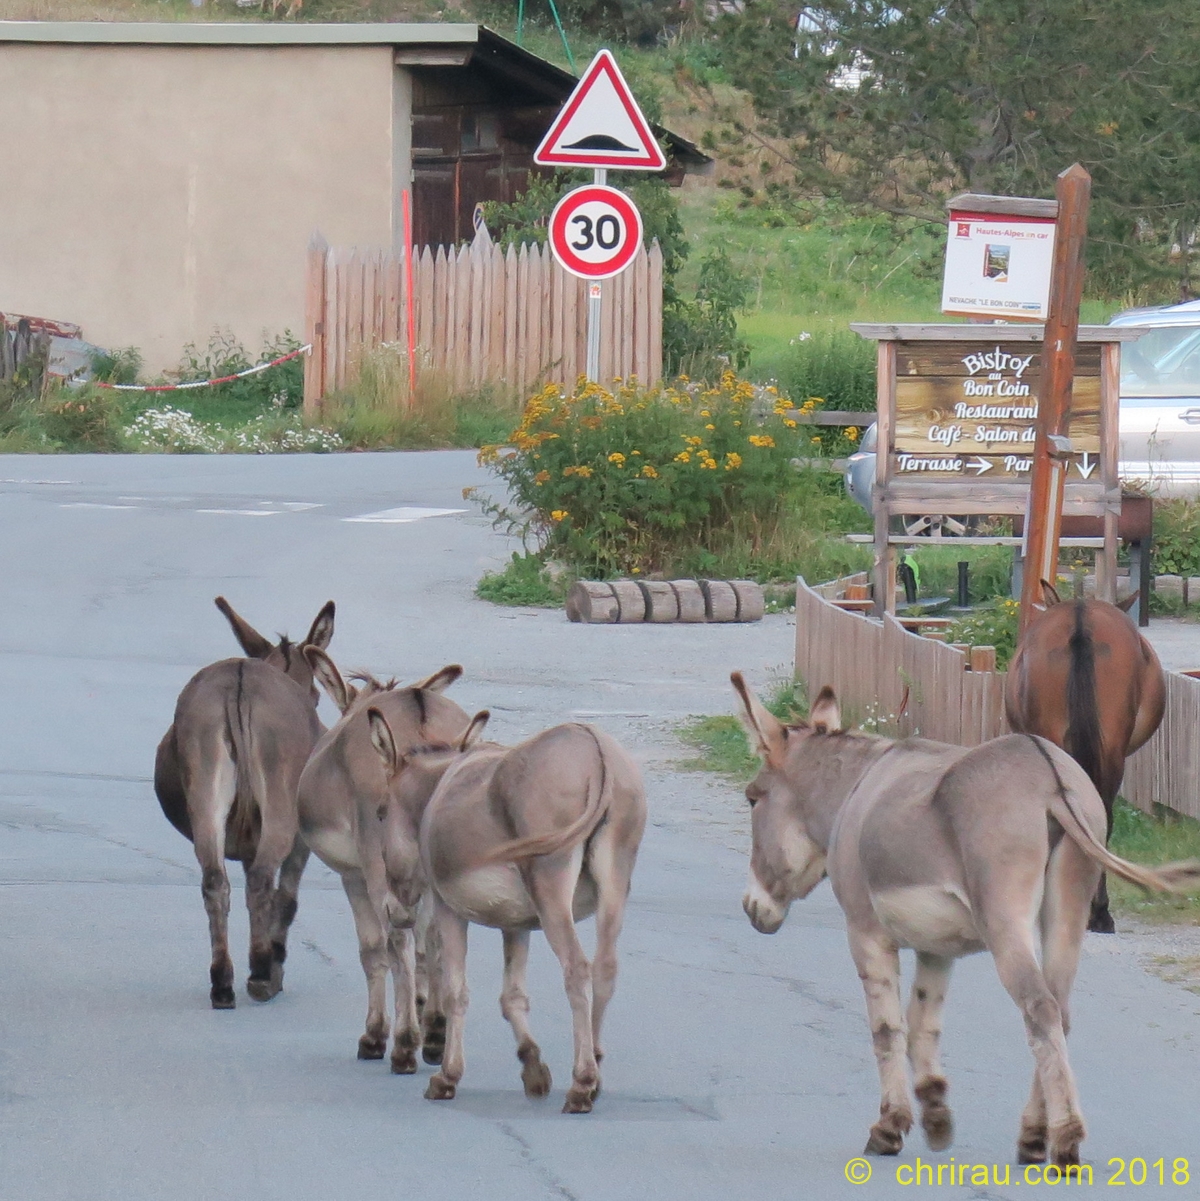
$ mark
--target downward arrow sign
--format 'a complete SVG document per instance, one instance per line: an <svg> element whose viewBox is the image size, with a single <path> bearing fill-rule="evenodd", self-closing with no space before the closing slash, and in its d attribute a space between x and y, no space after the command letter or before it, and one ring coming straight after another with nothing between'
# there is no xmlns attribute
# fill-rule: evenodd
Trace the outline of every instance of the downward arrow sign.
<svg viewBox="0 0 1200 1201"><path fill-rule="evenodd" d="M976 456L974 460L967 463L966 466L976 471L977 477L988 471L992 470L995 465L993 462L984 459L980 456Z"/></svg>
<svg viewBox="0 0 1200 1201"><path fill-rule="evenodd" d="M1086 452L1082 454L1082 462L1076 463L1081 475L1085 480L1089 478L1097 466L1097 462L1093 462L1089 453Z"/></svg>

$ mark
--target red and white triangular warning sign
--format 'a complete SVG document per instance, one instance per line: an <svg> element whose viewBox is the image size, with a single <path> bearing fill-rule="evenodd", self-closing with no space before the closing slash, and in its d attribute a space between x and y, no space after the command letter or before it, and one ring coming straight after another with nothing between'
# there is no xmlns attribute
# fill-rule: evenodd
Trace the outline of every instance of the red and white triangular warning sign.
<svg viewBox="0 0 1200 1201"><path fill-rule="evenodd" d="M666 168L665 157L610 51L602 49L597 54L562 108L534 155L534 161L539 165L559 167L592 167L660 171Z"/></svg>

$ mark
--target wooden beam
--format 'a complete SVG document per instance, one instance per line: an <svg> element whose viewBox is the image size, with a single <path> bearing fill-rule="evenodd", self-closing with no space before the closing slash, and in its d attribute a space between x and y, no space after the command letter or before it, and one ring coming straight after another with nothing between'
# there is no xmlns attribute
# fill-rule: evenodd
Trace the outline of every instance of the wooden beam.
<svg viewBox="0 0 1200 1201"><path fill-rule="evenodd" d="M1059 209L1058 200L963 193L950 198L946 203L947 211L952 210L1055 219Z"/></svg>
<svg viewBox="0 0 1200 1201"><path fill-rule="evenodd" d="M1042 354L1036 441L1034 449L1020 622L1023 631L1031 621L1041 601L1041 579L1056 583L1065 475L1070 463L1063 447L1055 443L1069 434L1078 319L1085 270L1084 253L1092 177L1078 162L1060 174L1055 187L1059 204L1048 310Z"/></svg>

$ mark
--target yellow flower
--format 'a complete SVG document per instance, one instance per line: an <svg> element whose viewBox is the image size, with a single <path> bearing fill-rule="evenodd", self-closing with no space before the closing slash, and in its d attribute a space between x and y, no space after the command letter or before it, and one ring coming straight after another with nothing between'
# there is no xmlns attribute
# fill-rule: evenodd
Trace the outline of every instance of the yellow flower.
<svg viewBox="0 0 1200 1201"><path fill-rule="evenodd" d="M702 469L716 470L717 466L717 463L715 459L710 456L702 459L700 465Z"/></svg>
<svg viewBox="0 0 1200 1201"><path fill-rule="evenodd" d="M706 409L701 410L699 415L704 418L708 418L711 417L711 412Z"/></svg>
<svg viewBox="0 0 1200 1201"><path fill-rule="evenodd" d="M710 423L705 426L706 430L713 431L715 430L715 425Z"/></svg>
<svg viewBox="0 0 1200 1201"><path fill-rule="evenodd" d="M788 428L797 428L797 423L795 420L785 417L783 420L784 425Z"/></svg>
<svg viewBox="0 0 1200 1201"><path fill-rule="evenodd" d="M859 429L855 426L850 426L845 431L847 438L852 441L857 441L859 434Z"/></svg>
<svg viewBox="0 0 1200 1201"><path fill-rule="evenodd" d="M748 440L751 445L762 448L770 448L776 445L773 438L769 435L750 435Z"/></svg>
<svg viewBox="0 0 1200 1201"><path fill-rule="evenodd" d="M549 471L543 470L537 473L534 478L534 483L539 486L540 486L549 481L551 475Z"/></svg>
<svg viewBox="0 0 1200 1201"><path fill-rule="evenodd" d="M684 463L688 463L691 457L690 452L685 450L676 455L674 461Z"/></svg>
<svg viewBox="0 0 1200 1201"><path fill-rule="evenodd" d="M484 445L478 453L478 462L481 465L497 461L500 447L496 445Z"/></svg>
<svg viewBox="0 0 1200 1201"><path fill-rule="evenodd" d="M626 456L619 452L613 452L608 455L608 461L618 466L618 467L623 466L626 460Z"/></svg>
<svg viewBox="0 0 1200 1201"><path fill-rule="evenodd" d="M725 471L734 470L738 468L742 465L742 459L740 455L735 452L728 452L725 457Z"/></svg>
<svg viewBox="0 0 1200 1201"><path fill-rule="evenodd" d="M593 470L590 466L584 465L575 465L564 468L563 473L564 479L574 475L583 478L588 478L593 474Z"/></svg>
<svg viewBox="0 0 1200 1201"><path fill-rule="evenodd" d="M637 450L633 450L630 452L632 456L640 456L641 452Z"/></svg>
<svg viewBox="0 0 1200 1201"><path fill-rule="evenodd" d="M810 440L812 444L820 445L822 440L820 436L813 436Z"/></svg>
<svg viewBox="0 0 1200 1201"><path fill-rule="evenodd" d="M641 472L642 477L653 479L658 478L659 474L654 466L648 463L643 465Z"/></svg>
<svg viewBox="0 0 1200 1201"><path fill-rule="evenodd" d="M569 511L558 509L552 511L550 515L553 521L560 522L566 519L569 515Z"/></svg>
<svg viewBox="0 0 1200 1201"><path fill-rule="evenodd" d="M683 439L689 447L698 447L702 445L703 439L698 436L692 436L682 435Z"/></svg>

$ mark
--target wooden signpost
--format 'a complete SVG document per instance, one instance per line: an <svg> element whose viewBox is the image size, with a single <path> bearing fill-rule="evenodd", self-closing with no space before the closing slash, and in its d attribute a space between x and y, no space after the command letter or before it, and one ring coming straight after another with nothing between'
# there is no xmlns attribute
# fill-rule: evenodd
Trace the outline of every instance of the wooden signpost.
<svg viewBox="0 0 1200 1201"><path fill-rule="evenodd" d="M1043 354L1041 325L894 324L852 324L853 331L877 342L878 413L875 500L875 610L895 612L896 547L928 544L931 539L902 532L896 519L923 516L1018 516L1030 512L1030 484L1035 457ZM1073 392L1079 403L1070 428L1074 454L1065 462L1063 513L1103 519L1103 537L1064 539L1065 544L1097 549L1098 596L1114 600L1120 487L1117 469L1119 372L1119 345L1143 333L1137 328L1093 326L1079 328ZM1021 546L1022 538L988 533L952 539L956 545L996 544Z"/></svg>

